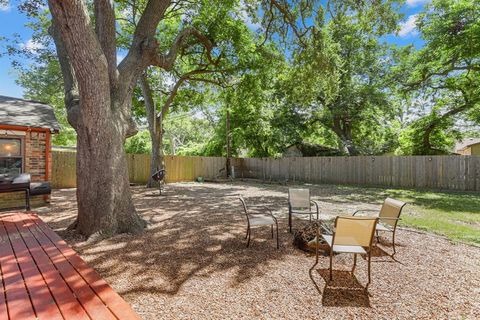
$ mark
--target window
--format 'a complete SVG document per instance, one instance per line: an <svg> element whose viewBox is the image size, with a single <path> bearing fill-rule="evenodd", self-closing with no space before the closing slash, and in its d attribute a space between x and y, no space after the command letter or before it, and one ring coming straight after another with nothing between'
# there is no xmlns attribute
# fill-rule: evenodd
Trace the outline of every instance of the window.
<svg viewBox="0 0 480 320"><path fill-rule="evenodd" d="M13 175L17 174L22 173L23 164L22 147L22 140L18 138L0 138L0 174L6 174Z"/></svg>

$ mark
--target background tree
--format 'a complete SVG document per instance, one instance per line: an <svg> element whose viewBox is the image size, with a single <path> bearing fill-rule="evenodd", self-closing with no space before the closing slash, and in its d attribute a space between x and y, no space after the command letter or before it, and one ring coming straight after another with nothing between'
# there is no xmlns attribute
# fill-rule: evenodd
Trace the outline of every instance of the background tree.
<svg viewBox="0 0 480 320"><path fill-rule="evenodd" d="M408 76L404 81L405 91L422 104L425 114L420 118L412 122L407 130L402 134L400 153L409 154L444 154L449 153L455 140L461 137L461 133L455 128L455 123L461 121L460 126L469 121L480 124L480 8L477 1L471 0L455 1L435 0L419 15L418 26L422 36L426 43L423 48L417 51L410 50L398 67L398 71L403 72L409 71Z"/></svg>
<svg viewBox="0 0 480 320"><path fill-rule="evenodd" d="M303 39L304 47L294 53L292 66L279 90L279 99L284 107L298 114L302 114L309 120L305 125L307 129L317 123L332 131L338 138L340 149L350 155L357 155L361 153L374 153L382 151L385 140L381 137L389 135L384 130L386 121L391 119L395 109L389 98L389 55L388 46L380 41L379 37L395 30L399 16L392 1L359 7L352 3L341 1L328 1L326 12L318 14L310 36Z"/></svg>

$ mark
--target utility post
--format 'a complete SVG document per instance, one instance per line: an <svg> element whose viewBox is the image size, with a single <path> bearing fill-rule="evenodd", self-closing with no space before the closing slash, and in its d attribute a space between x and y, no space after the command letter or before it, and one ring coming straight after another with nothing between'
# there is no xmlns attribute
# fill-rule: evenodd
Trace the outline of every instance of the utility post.
<svg viewBox="0 0 480 320"><path fill-rule="evenodd" d="M230 113L229 109L227 109L226 114L226 172L227 178L231 177L231 141L230 122Z"/></svg>

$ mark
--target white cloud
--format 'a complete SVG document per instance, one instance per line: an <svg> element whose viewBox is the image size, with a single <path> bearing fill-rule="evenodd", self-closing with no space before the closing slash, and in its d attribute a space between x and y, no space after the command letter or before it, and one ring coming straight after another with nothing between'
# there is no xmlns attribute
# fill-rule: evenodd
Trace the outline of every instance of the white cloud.
<svg viewBox="0 0 480 320"><path fill-rule="evenodd" d="M2 1L0 0L0 12L10 12L11 8L11 4L10 6L9 1Z"/></svg>
<svg viewBox="0 0 480 320"><path fill-rule="evenodd" d="M39 43L32 39L30 39L24 43L22 43L19 45L21 49L24 49L32 53L33 53L40 49L44 49L45 47L43 44Z"/></svg>
<svg viewBox="0 0 480 320"><path fill-rule="evenodd" d="M412 35L414 36L418 34L418 30L416 28L417 15L415 13L414 15L410 15L405 22L401 22L400 25L400 29L397 34L401 37L406 37Z"/></svg>
<svg viewBox="0 0 480 320"><path fill-rule="evenodd" d="M406 0L406 2L407 6L411 7L415 7L421 5L423 5L430 2L430 0Z"/></svg>

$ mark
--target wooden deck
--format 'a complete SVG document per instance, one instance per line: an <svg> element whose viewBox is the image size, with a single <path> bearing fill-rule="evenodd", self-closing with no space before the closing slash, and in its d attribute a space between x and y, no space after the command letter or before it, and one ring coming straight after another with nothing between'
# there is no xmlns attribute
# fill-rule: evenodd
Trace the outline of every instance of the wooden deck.
<svg viewBox="0 0 480 320"><path fill-rule="evenodd" d="M26 212L0 214L0 268L2 281L0 285L0 319L10 319L14 320L29 319L53 320L58 319L129 319L141 319L122 298L72 249L51 229L33 213Z"/></svg>

